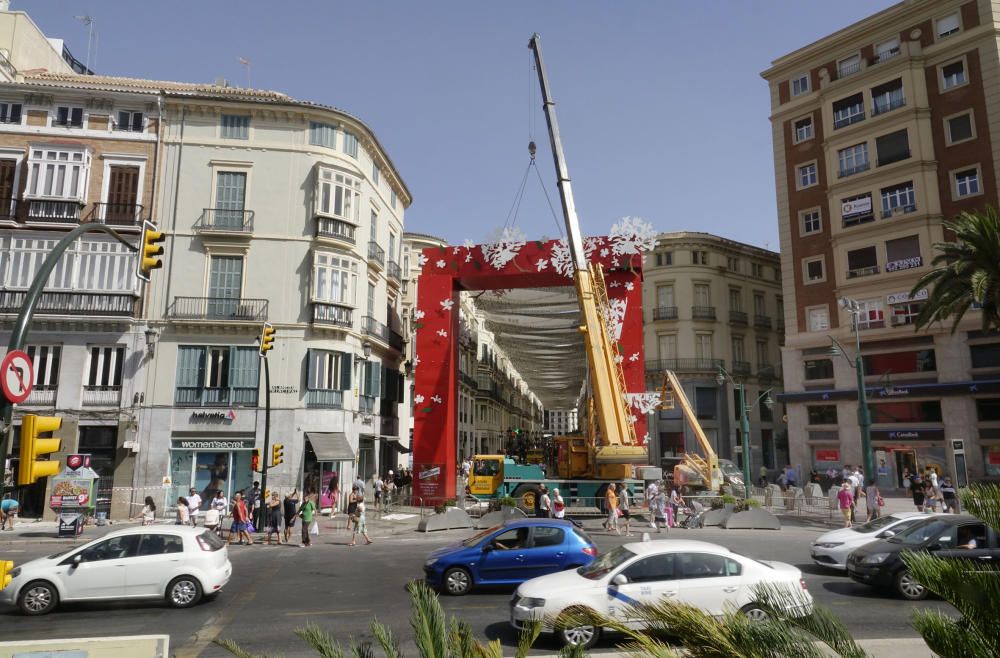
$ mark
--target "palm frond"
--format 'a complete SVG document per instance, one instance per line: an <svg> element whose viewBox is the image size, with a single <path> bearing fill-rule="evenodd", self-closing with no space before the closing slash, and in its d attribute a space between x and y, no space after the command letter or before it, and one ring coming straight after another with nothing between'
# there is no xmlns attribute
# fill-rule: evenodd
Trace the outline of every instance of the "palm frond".
<svg viewBox="0 0 1000 658"><path fill-rule="evenodd" d="M229 639L217 639L212 642L217 645L227 650L238 658L269 658L265 655L253 654L241 648L235 640Z"/></svg>
<svg viewBox="0 0 1000 658"><path fill-rule="evenodd" d="M376 619L373 619L370 626L373 635L380 646L386 658L402 658L402 653L399 642L390 629Z"/></svg>
<svg viewBox="0 0 1000 658"><path fill-rule="evenodd" d="M346 658L343 649L328 633L324 631L318 626L311 623L304 627L295 630L295 634L301 638L315 650L322 658Z"/></svg>
<svg viewBox="0 0 1000 658"><path fill-rule="evenodd" d="M517 650L515 654L515 658L526 658L530 649L540 634L542 629L541 623L535 623L527 624L520 634Z"/></svg>
<svg viewBox="0 0 1000 658"><path fill-rule="evenodd" d="M410 624L415 634L415 643L422 658L449 658L448 639L449 635L446 629L446 618L436 595L425 583L418 581L412 581L406 586L410 595L412 608Z"/></svg>
<svg viewBox="0 0 1000 658"><path fill-rule="evenodd" d="M913 616L913 624L934 654L943 658L992 658L996 656L996 647L989 644L979 644L968 636L966 626L963 621L950 618L937 611L916 611Z"/></svg>

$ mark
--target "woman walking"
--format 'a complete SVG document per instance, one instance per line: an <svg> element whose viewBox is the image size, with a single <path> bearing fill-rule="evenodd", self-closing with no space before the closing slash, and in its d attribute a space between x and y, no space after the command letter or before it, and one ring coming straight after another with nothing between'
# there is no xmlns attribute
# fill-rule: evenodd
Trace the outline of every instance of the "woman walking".
<svg viewBox="0 0 1000 658"><path fill-rule="evenodd" d="M618 505L617 484L613 483L608 485L605 497L605 503L608 516L603 524L606 530L610 532L614 530L615 534L621 534L618 528L618 513L619 515Z"/></svg>
<svg viewBox="0 0 1000 658"><path fill-rule="evenodd" d="M306 547L311 546L311 527L314 522L315 503L313 501L313 494L310 492L305 496L298 513L302 520L301 537L301 543L302 547Z"/></svg>
<svg viewBox="0 0 1000 658"><path fill-rule="evenodd" d="M141 524L145 526L151 525L155 522L156 506L151 496L146 496L144 500L144 506L140 514Z"/></svg>
<svg viewBox="0 0 1000 658"><path fill-rule="evenodd" d="M271 494L270 500L266 503L265 510L265 518L267 526L267 541L268 545L272 545L272 534L276 535L278 545L282 544L281 522L283 514L282 505L279 495L276 491Z"/></svg>
<svg viewBox="0 0 1000 658"><path fill-rule="evenodd" d="M299 494L297 488L290 493L286 495L283 502L284 524L284 542L289 544L292 531L294 527L297 514L299 499Z"/></svg>
<svg viewBox="0 0 1000 658"><path fill-rule="evenodd" d="M228 544L232 544L237 537L239 538L239 544L253 545L253 541L248 531L249 513L246 503L241 492L234 495L234 500L231 511L232 519Z"/></svg>
<svg viewBox="0 0 1000 658"><path fill-rule="evenodd" d="M175 525L187 525L190 520L190 512L189 501L184 497L182 496L178 498L177 503L175 521Z"/></svg>
<svg viewBox="0 0 1000 658"><path fill-rule="evenodd" d="M353 531L351 541L347 546L355 546L357 534L361 534L367 544L373 544L372 540L367 535L365 502L362 498L357 504L355 510Z"/></svg>
<svg viewBox="0 0 1000 658"><path fill-rule="evenodd" d="M867 515L866 522L879 518L880 514L880 505L881 495L875 480L871 478L865 490L865 494L867 510Z"/></svg>
<svg viewBox="0 0 1000 658"><path fill-rule="evenodd" d="M623 521L624 531L625 536L633 536L630 530L630 494L626 484L622 483L618 485L619 493L619 511Z"/></svg>
<svg viewBox="0 0 1000 658"><path fill-rule="evenodd" d="M852 514L854 503L854 497L851 485L849 481L845 481L837 495L840 510L845 519L845 528L852 528Z"/></svg>

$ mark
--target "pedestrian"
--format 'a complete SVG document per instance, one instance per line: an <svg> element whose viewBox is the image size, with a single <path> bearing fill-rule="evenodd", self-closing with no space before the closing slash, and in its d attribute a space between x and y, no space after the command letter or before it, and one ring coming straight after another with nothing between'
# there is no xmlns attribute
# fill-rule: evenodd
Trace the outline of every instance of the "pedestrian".
<svg viewBox="0 0 1000 658"><path fill-rule="evenodd" d="M655 509L654 502L659 491L658 486L656 482L651 482L645 487L644 498L644 503L648 510L649 528L657 528L655 517Z"/></svg>
<svg viewBox="0 0 1000 658"><path fill-rule="evenodd" d="M144 500L144 506L140 513L141 524L144 526L152 525L155 521L156 507L154 500L151 496L146 496Z"/></svg>
<svg viewBox="0 0 1000 658"><path fill-rule="evenodd" d="M363 500L363 488L354 487L348 499L348 506L347 510L348 520L348 529L351 529L354 525L357 514L357 508L358 502Z"/></svg>
<svg viewBox="0 0 1000 658"><path fill-rule="evenodd" d="M668 483L662 480L658 487L658 491L654 501L654 518L658 534L664 528L669 529L672 524L672 519L667 519L669 504L669 496L667 492Z"/></svg>
<svg viewBox="0 0 1000 658"><path fill-rule="evenodd" d="M936 513L939 505L939 494L931 482L925 480L924 487L924 511L930 513Z"/></svg>
<svg viewBox="0 0 1000 658"><path fill-rule="evenodd" d="M389 513L395 491L395 484L392 477L392 473L390 470L387 477L383 479L383 498L382 496L383 512L385 513Z"/></svg>
<svg viewBox="0 0 1000 658"><path fill-rule="evenodd" d="M373 543L367 534L365 502L362 498L358 503L356 507L354 524L351 541L347 546L354 546L356 543L356 536L360 533L368 545Z"/></svg>
<svg viewBox="0 0 1000 658"><path fill-rule="evenodd" d="M925 479L931 485L935 491L939 488L939 481L937 471L932 466L928 466L926 470L926 474Z"/></svg>
<svg viewBox="0 0 1000 658"><path fill-rule="evenodd" d="M187 497L188 503L190 523L193 528L197 526L202 500L201 496L197 492L197 490L192 486L189 491L189 496Z"/></svg>
<svg viewBox="0 0 1000 658"><path fill-rule="evenodd" d="M296 487L292 492L286 494L283 503L284 527L284 539L285 543L289 543L292 530L294 528L299 500L299 494Z"/></svg>
<svg viewBox="0 0 1000 658"><path fill-rule="evenodd" d="M314 513L316 508L313 500L313 496L311 492L307 492L299 509L298 514L302 520L301 537L301 543L302 547L306 547L311 546L311 534L316 534L318 535L318 523L315 533L313 533L313 524L317 523L314 518Z"/></svg>
<svg viewBox="0 0 1000 658"><path fill-rule="evenodd" d="M560 519L565 518L565 503L560 493L558 488L554 488L552 494L552 508L553 518Z"/></svg>
<svg viewBox="0 0 1000 658"><path fill-rule="evenodd" d="M914 473L910 480L910 492L914 504L918 512L924 512L925 495L923 482L918 473Z"/></svg>
<svg viewBox="0 0 1000 658"><path fill-rule="evenodd" d="M668 520L671 527L676 527L679 519L678 512L682 505L683 500L677 488L675 487L671 489L669 504L671 513Z"/></svg>
<svg viewBox="0 0 1000 658"><path fill-rule="evenodd" d="M536 517L547 518L551 517L551 499L549 495L545 484L540 484L537 499L538 501L536 513Z"/></svg>
<svg viewBox="0 0 1000 658"><path fill-rule="evenodd" d="M277 491L273 491L264 508L264 517L266 528L266 537L268 545L272 545L272 534L276 535L277 540L279 547L282 543L281 523L283 514L282 504L280 497Z"/></svg>
<svg viewBox="0 0 1000 658"><path fill-rule="evenodd" d="M852 528L852 515L854 503L854 498L850 482L846 481L841 485L841 489L837 495L840 510L845 520L845 528Z"/></svg>
<svg viewBox="0 0 1000 658"><path fill-rule="evenodd" d="M14 522L17 516L19 509L19 505L18 501L9 497L5 497L0 503L0 530L14 530Z"/></svg>
<svg viewBox="0 0 1000 658"><path fill-rule="evenodd" d="M607 512L607 517L603 525L606 530L610 532L613 530L615 534L621 535L618 525L618 517L619 513L618 506L617 483L612 483L607 486L605 497L605 504Z"/></svg>
<svg viewBox="0 0 1000 658"><path fill-rule="evenodd" d="M375 510L376 512L380 511L383 493L383 481L381 477L376 474L373 474L372 479L373 490L375 505Z"/></svg>
<svg viewBox="0 0 1000 658"><path fill-rule="evenodd" d="M264 526L261 516L262 502L261 498L262 494L259 481L254 481L251 489L244 499L248 512L247 522L257 528Z"/></svg>
<svg viewBox="0 0 1000 658"><path fill-rule="evenodd" d="M359 490L363 496L365 492L366 488L365 481L358 475L352 486L354 490L355 489Z"/></svg>
<svg viewBox="0 0 1000 658"><path fill-rule="evenodd" d="M177 499L175 525L188 525L190 520L190 513L189 502L187 498L182 496Z"/></svg>
<svg viewBox="0 0 1000 658"><path fill-rule="evenodd" d="M220 522L228 510L229 504L227 499L223 491L219 489L211 502L211 507L219 512Z"/></svg>
<svg viewBox="0 0 1000 658"><path fill-rule="evenodd" d="M959 504L956 489L950 477L946 476L939 488L942 496L943 504L943 511L957 514L959 511Z"/></svg>
<svg viewBox="0 0 1000 658"><path fill-rule="evenodd" d="M783 468L777 479L777 483L783 492L787 490L788 486L787 468Z"/></svg>
<svg viewBox="0 0 1000 658"><path fill-rule="evenodd" d="M239 544L253 545L253 541L248 530L248 525L250 520L248 507L242 493L237 493L234 497L231 512L232 521L230 527L229 544L232 544L236 538L239 538Z"/></svg>
<svg viewBox="0 0 1000 658"><path fill-rule="evenodd" d="M630 492L625 484L622 483L618 485L619 495L618 507L623 523L623 527L625 536L633 536L630 530Z"/></svg>
<svg viewBox="0 0 1000 658"><path fill-rule="evenodd" d="M759 472L759 483L762 488L766 488L768 484L768 470L766 466L762 465Z"/></svg>
<svg viewBox="0 0 1000 658"><path fill-rule="evenodd" d="M868 485L864 491L867 509L867 515L866 522L869 522L880 517L881 508L884 503L875 479L870 479Z"/></svg>
<svg viewBox="0 0 1000 658"><path fill-rule="evenodd" d="M797 470L791 465L786 466L786 476L788 487L793 487L797 486L798 478Z"/></svg>

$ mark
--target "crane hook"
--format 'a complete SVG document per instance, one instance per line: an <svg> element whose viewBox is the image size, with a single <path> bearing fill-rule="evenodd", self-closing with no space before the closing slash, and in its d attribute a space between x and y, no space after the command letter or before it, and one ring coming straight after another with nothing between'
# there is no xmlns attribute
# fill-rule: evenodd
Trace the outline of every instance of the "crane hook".
<svg viewBox="0 0 1000 658"><path fill-rule="evenodd" d="M533 140L529 141L528 148L529 153L531 160L535 160L536 150L536 145Z"/></svg>

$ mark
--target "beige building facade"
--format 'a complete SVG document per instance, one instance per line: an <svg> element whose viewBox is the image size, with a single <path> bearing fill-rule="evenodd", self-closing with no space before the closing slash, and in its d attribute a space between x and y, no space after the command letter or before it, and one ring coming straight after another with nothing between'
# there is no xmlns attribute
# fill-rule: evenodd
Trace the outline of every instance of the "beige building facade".
<svg viewBox="0 0 1000 658"><path fill-rule="evenodd" d="M973 309L952 334L948 325L915 332L912 323L928 291L910 292L934 256L933 244L946 238L942 220L998 203L997 145L990 135L1000 134L1000 60L996 35L1000 6L988 0L902 2L776 60L763 76L769 84L787 332L783 354L789 434L793 462L819 470L862 463L854 357L857 322L873 424L871 431L880 486L901 487L904 471L930 466L957 476L959 481L1000 476L1000 339L978 332L979 316ZM830 356L832 338L844 345L848 359ZM843 299L858 303L854 313L845 309Z"/></svg>

